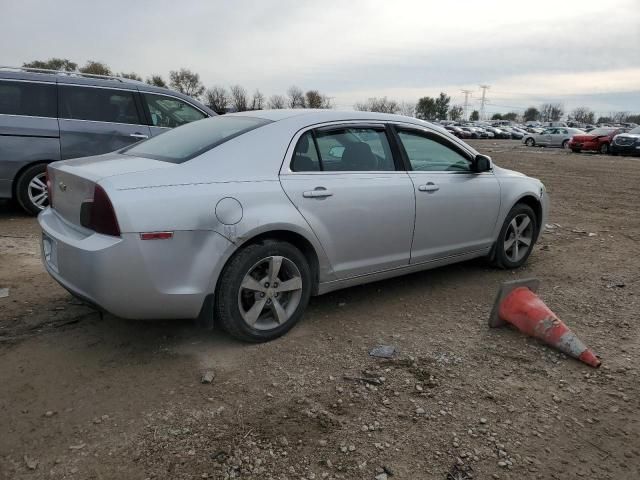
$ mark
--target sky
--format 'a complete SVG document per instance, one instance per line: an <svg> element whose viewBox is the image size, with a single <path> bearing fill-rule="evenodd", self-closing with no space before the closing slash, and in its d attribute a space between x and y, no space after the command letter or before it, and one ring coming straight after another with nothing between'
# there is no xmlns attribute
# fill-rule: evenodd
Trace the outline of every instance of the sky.
<svg viewBox="0 0 640 480"><path fill-rule="evenodd" d="M27 61L62 56L83 65L89 58L107 63L116 72L135 71L144 77L157 72L167 79L169 71L185 67L198 72L205 86L241 84L252 93L256 88L266 95L284 94L290 85L323 91L338 109L351 109L354 104L375 96L413 103L423 95L436 96L441 90L452 97L452 104L463 104L462 88L472 90L469 109L478 109L481 93L479 85L488 84L486 113L522 111L528 106L549 102L563 102L566 111L584 105L601 114L617 111L640 112L640 0L534 0L526 3L509 0L383 0L154 0L96 2L83 0L0 0L0 65L19 65Z"/></svg>

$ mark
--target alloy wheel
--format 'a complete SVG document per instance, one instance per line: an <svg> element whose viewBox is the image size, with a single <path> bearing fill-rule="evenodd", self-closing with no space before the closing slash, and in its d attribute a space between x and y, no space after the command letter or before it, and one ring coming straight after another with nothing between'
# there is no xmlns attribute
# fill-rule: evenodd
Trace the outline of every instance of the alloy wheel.
<svg viewBox="0 0 640 480"><path fill-rule="evenodd" d="M33 205L42 210L47 207L49 203L48 194L46 183L46 173L42 172L34 176L29 183L27 189L28 196Z"/></svg>
<svg viewBox="0 0 640 480"><path fill-rule="evenodd" d="M511 221L505 233L504 244L504 252L507 258L512 262L516 263L526 256L532 246L534 233L533 228L533 223L529 215L522 213L514 217Z"/></svg>
<svg viewBox="0 0 640 480"><path fill-rule="evenodd" d="M271 330L287 322L295 312L301 300L303 286L301 273L294 262L284 256L269 256L255 263L244 276L238 292L238 307L243 320L252 328L260 330Z"/></svg>

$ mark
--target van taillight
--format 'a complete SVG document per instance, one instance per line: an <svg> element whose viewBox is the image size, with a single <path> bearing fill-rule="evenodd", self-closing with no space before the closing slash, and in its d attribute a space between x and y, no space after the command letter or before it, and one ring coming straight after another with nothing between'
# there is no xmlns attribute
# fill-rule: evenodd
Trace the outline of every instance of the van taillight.
<svg viewBox="0 0 640 480"><path fill-rule="evenodd" d="M95 185L93 199L84 201L81 205L80 220L81 225L98 233L114 236L120 236L120 231L116 215L112 204L105 190L100 185Z"/></svg>
<svg viewBox="0 0 640 480"><path fill-rule="evenodd" d="M45 171L46 179L46 184L48 199L49 205L52 209L53 207L53 192L51 178L49 172L49 167L47 166Z"/></svg>

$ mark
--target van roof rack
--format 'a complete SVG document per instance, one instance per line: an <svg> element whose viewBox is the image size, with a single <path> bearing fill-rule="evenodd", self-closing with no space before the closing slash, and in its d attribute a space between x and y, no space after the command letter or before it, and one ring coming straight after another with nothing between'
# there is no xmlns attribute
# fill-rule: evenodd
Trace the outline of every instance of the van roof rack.
<svg viewBox="0 0 640 480"><path fill-rule="evenodd" d="M73 76L119 81L124 83L129 80L121 77L109 75L104 75L85 73L74 71L57 70L41 68L24 67L4 66L0 65L0 70L6 70L23 71L32 73L51 74Z"/></svg>

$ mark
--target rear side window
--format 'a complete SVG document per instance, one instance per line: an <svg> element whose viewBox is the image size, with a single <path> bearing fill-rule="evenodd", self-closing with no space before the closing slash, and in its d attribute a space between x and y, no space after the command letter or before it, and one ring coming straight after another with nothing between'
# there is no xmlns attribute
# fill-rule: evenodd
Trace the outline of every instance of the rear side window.
<svg viewBox="0 0 640 480"><path fill-rule="evenodd" d="M311 131L302 134L296 146L291 166L292 171L301 172L320 171L321 169L318 155L314 144L314 140Z"/></svg>
<svg viewBox="0 0 640 480"><path fill-rule="evenodd" d="M174 128L194 121L204 119L206 115L192 106L181 100L167 96L143 93L143 98L148 109L152 125L158 127Z"/></svg>
<svg viewBox="0 0 640 480"><path fill-rule="evenodd" d="M57 109L56 86L53 84L6 81L0 81L0 114L47 117L57 118Z"/></svg>
<svg viewBox="0 0 640 480"><path fill-rule="evenodd" d="M131 91L90 87L64 86L60 85L60 118L130 124L142 124L135 100L135 92Z"/></svg>
<svg viewBox="0 0 640 480"><path fill-rule="evenodd" d="M123 150L120 152L129 155L150 158L175 163L183 163L227 141L271 122L265 119L241 116L217 116L188 124L176 129L170 130L162 134Z"/></svg>

